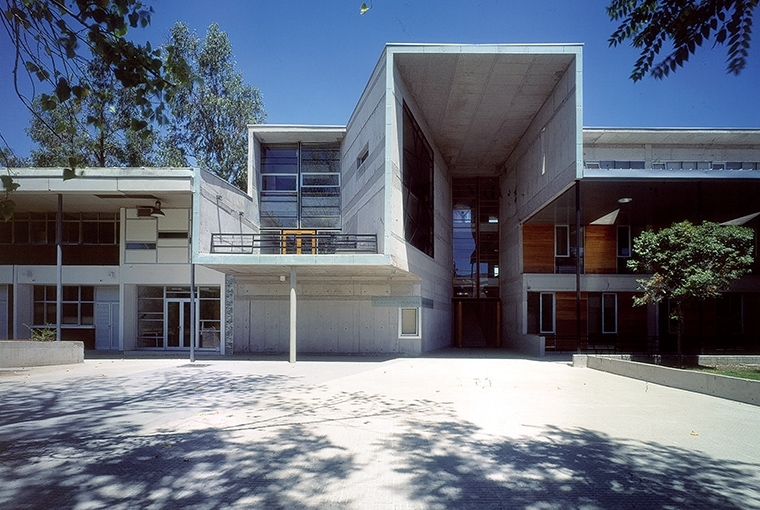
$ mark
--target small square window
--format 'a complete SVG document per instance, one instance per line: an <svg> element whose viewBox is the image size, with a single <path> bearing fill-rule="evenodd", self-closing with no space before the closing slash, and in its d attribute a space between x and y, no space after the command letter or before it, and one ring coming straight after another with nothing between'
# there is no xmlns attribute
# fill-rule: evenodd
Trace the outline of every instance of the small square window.
<svg viewBox="0 0 760 510"><path fill-rule="evenodd" d="M357 159L357 169L361 168L367 160L369 152L368 150L368 146L365 146L365 147L362 151Z"/></svg>
<svg viewBox="0 0 760 510"><path fill-rule="evenodd" d="M399 337L408 338L420 338L420 309L416 307L414 308L399 308Z"/></svg>

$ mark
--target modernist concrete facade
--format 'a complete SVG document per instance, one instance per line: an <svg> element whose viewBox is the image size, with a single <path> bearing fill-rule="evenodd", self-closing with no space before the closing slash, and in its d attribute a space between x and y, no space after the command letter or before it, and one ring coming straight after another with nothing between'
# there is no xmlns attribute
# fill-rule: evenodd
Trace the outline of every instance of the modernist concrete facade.
<svg viewBox="0 0 760 510"><path fill-rule="evenodd" d="M636 277L625 272L631 238L646 228L658 228L683 219L741 223L757 228L760 184L760 130L661 129L583 129L582 47L578 45L390 45L386 46L346 126L249 125L248 191L242 192L198 169L86 170L82 179L62 182L52 170L17 171L20 219L43 212L54 217L54 196L63 194L64 213L79 213L82 232L93 227L84 213L109 213L118 218L118 257L87 266L63 260L64 285L86 285L78 300L94 286L93 306L105 313L105 296L119 307L118 340L93 342L96 347L126 349L187 349L189 345L189 279L192 265L198 287L197 348L218 352L422 353L449 345L503 347L540 355L545 350L668 350L667 310L630 307ZM691 323L692 348L760 350L760 283L752 276L739 281L725 301L704 305ZM37 286L56 284L56 267L48 259L38 265L18 260L0 260L0 311L1 330L16 339L29 321L39 327L40 310L55 305ZM150 216L158 199L165 217ZM31 185L44 174L45 185Z"/></svg>

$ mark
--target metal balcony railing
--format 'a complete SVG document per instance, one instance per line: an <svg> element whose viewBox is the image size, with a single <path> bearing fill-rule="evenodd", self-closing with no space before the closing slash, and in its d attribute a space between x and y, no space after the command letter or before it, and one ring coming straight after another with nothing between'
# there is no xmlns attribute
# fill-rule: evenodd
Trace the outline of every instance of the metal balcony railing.
<svg viewBox="0 0 760 510"><path fill-rule="evenodd" d="M345 253L352 254L377 254L377 234L310 233L298 233L231 234L225 233L212 234L211 241L211 253L226 254L312 254L316 255Z"/></svg>

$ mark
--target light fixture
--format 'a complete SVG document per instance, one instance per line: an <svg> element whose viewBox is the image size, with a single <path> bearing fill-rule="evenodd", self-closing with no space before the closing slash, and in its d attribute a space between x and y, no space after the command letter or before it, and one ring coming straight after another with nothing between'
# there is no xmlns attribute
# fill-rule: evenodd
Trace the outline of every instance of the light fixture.
<svg viewBox="0 0 760 510"><path fill-rule="evenodd" d="M160 200L157 200L154 207L152 209L150 216L157 218L166 216L165 215L165 214L161 209L161 204Z"/></svg>
<svg viewBox="0 0 760 510"><path fill-rule="evenodd" d="M617 202L621 204L626 204L632 202L633 199L629 197L618 198Z"/></svg>

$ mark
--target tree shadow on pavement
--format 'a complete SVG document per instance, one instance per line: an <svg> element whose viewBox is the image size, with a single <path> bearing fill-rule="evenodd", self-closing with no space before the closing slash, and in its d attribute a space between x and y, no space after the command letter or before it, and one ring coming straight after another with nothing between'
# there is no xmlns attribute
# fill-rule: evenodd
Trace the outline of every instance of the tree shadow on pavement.
<svg viewBox="0 0 760 510"><path fill-rule="evenodd" d="M501 438L485 438L476 428L457 421L440 421L433 423L413 423L391 443L403 452L394 469L409 476L412 499L424 503L425 508L435 508L646 509L737 509L760 508L760 465L721 461L694 451L651 443L615 439L599 432L583 429L566 430L550 426L538 428L529 436L506 441Z"/></svg>
<svg viewBox="0 0 760 510"><path fill-rule="evenodd" d="M597 431L542 426L522 435L500 435L461 418L454 403L382 395L382 391L357 391L347 379L333 385L308 385L294 377L232 373L209 366L189 369L179 366L123 377L87 377L49 383L3 384L0 411L0 507L15 509L48 508L70 509L89 508L362 508L366 507L592 509L623 508L669 509L674 508L760 509L760 465L718 460L694 449L610 437Z"/></svg>

